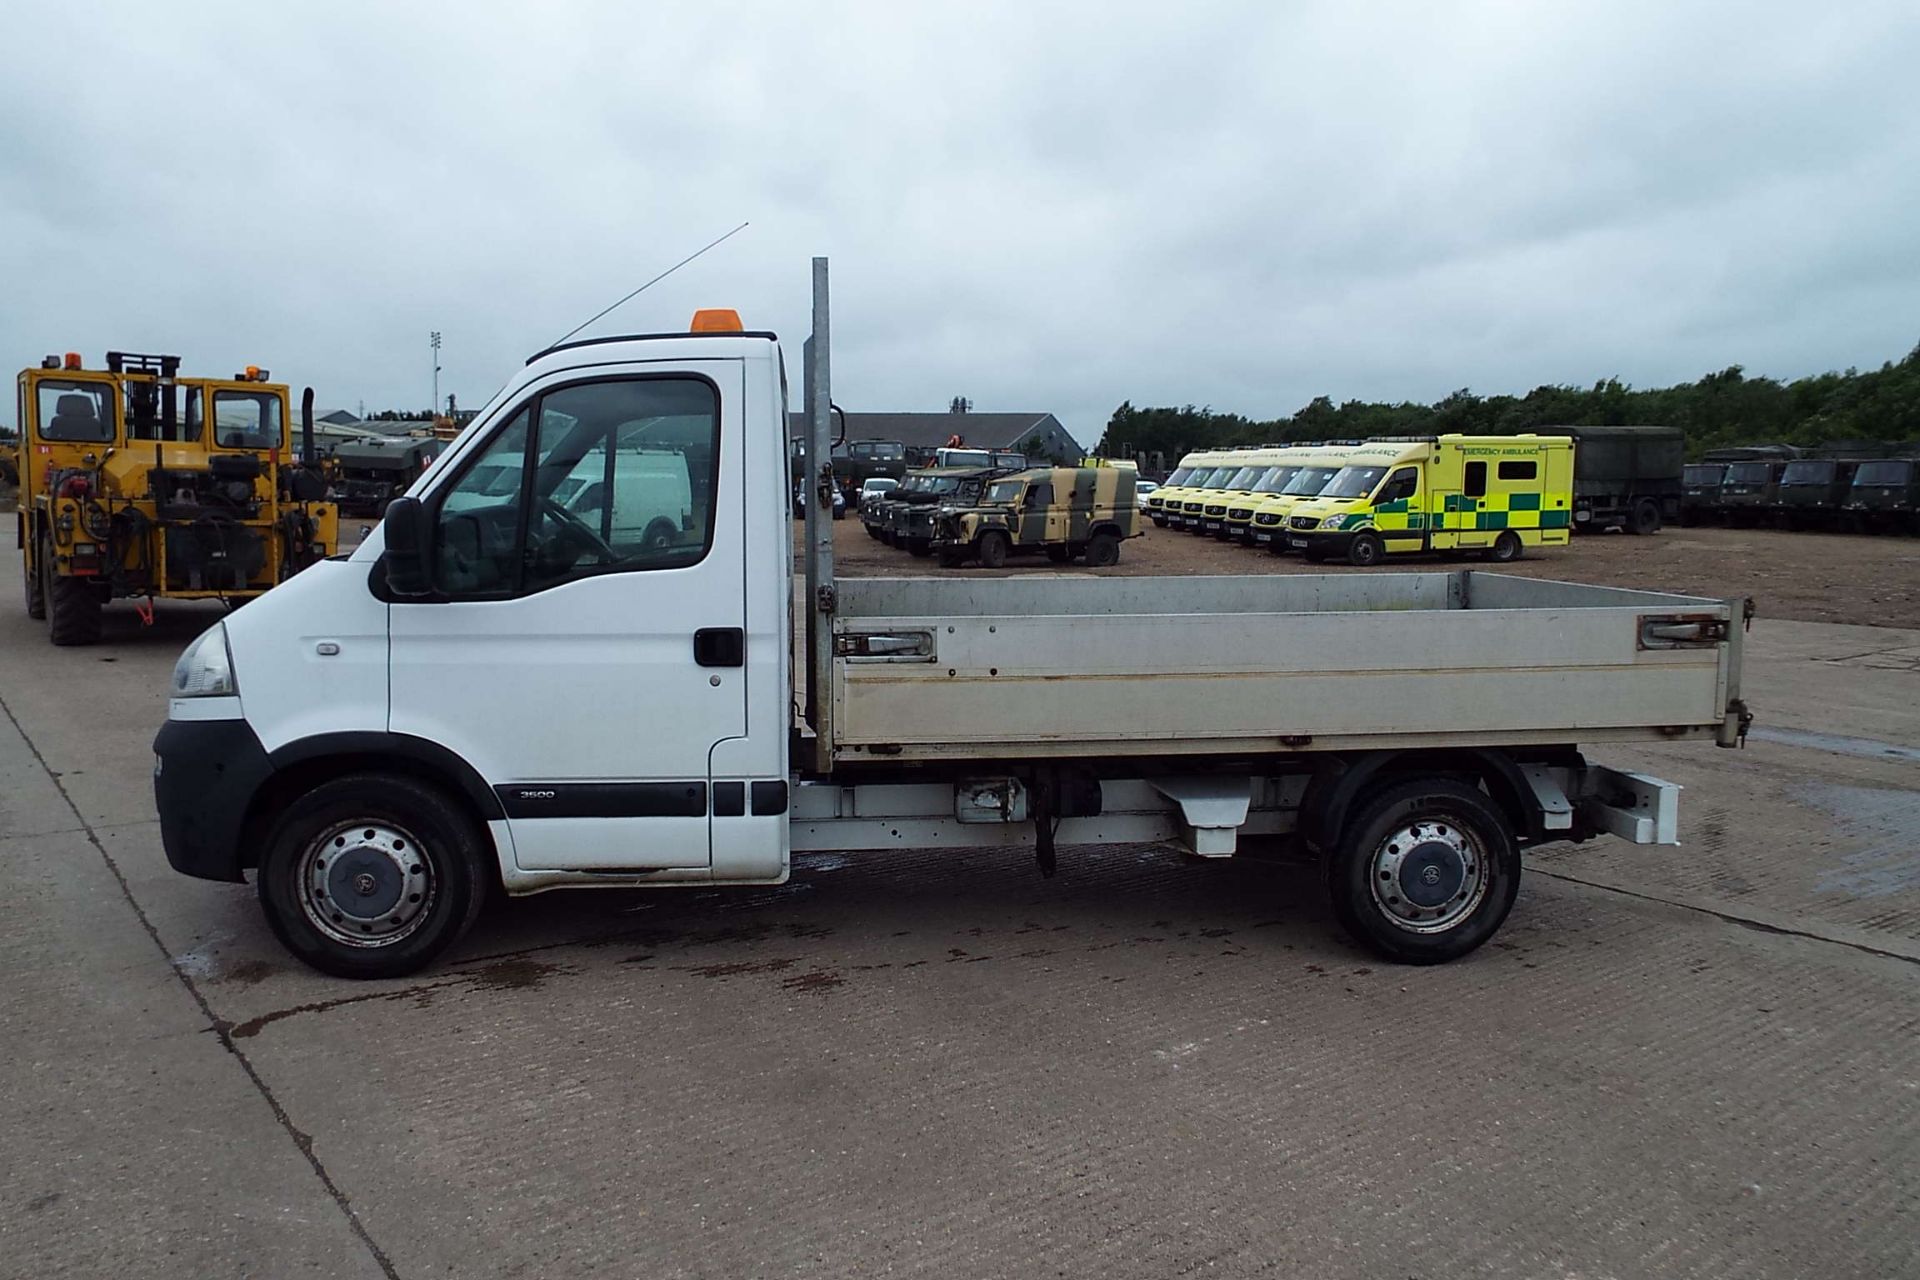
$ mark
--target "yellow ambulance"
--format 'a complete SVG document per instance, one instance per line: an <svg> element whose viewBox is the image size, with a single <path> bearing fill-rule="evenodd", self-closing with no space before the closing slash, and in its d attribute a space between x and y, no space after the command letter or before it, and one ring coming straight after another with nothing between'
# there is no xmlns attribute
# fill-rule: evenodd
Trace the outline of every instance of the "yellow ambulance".
<svg viewBox="0 0 1920 1280"><path fill-rule="evenodd" d="M1217 498L1244 468L1255 450L1247 447L1216 452L1212 472L1203 480L1190 480L1182 496L1180 518L1174 523L1190 532L1201 533L1205 509L1211 502L1217 505Z"/></svg>
<svg viewBox="0 0 1920 1280"><path fill-rule="evenodd" d="M1149 514L1160 527L1183 527L1183 502L1189 493L1214 474L1225 451L1203 450L1188 453L1166 483L1149 498Z"/></svg>
<svg viewBox="0 0 1920 1280"><path fill-rule="evenodd" d="M1253 505L1250 525L1249 544L1279 555L1289 549L1287 521L1296 505L1317 495L1343 467L1347 456L1356 446L1352 444L1330 445L1303 446L1289 461L1299 469L1279 491L1262 499Z"/></svg>
<svg viewBox="0 0 1920 1280"><path fill-rule="evenodd" d="M1199 533L1224 539L1231 537L1228 525L1229 509L1247 504L1254 489L1268 474L1285 452L1279 445L1254 449L1245 454L1240 468L1221 489L1208 491L1204 496Z"/></svg>
<svg viewBox="0 0 1920 1280"><path fill-rule="evenodd" d="M1275 462L1266 469L1249 491L1239 496L1226 507L1225 535L1230 541L1253 544L1253 520L1255 507L1266 499L1280 494L1299 472L1306 459L1316 451L1315 446L1291 445L1275 449Z"/></svg>
<svg viewBox="0 0 1920 1280"><path fill-rule="evenodd" d="M1315 499L1296 505L1288 520L1288 545L1317 561L1341 555L1356 566L1373 565L1389 553L1477 551L1498 563L1518 559L1526 546L1563 545L1570 541L1574 442L1566 436L1443 436L1376 439L1350 451L1343 468Z"/></svg>

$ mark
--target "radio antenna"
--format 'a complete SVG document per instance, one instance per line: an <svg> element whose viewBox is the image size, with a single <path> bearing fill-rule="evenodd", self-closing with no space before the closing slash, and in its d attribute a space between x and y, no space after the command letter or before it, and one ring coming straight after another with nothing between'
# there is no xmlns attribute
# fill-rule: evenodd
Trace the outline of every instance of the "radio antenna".
<svg viewBox="0 0 1920 1280"><path fill-rule="evenodd" d="M706 253L748 226L749 222L742 223L657 275L565 334L549 346L557 346L673 273Z"/></svg>

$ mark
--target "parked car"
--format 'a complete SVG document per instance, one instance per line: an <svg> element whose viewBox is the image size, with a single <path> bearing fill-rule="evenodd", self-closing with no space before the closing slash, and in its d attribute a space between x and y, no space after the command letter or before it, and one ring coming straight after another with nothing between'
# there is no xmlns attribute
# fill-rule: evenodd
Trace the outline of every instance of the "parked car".
<svg viewBox="0 0 1920 1280"><path fill-rule="evenodd" d="M793 508L795 518L802 518L805 513L807 496L805 486L796 484L793 493ZM839 520L844 517L847 507L845 496L837 484L833 489L832 519Z"/></svg>
<svg viewBox="0 0 1920 1280"><path fill-rule="evenodd" d="M1138 509L1143 516L1149 513L1148 497L1160 487L1157 482L1146 480L1137 480L1136 485L1136 496Z"/></svg>
<svg viewBox="0 0 1920 1280"><path fill-rule="evenodd" d="M871 509L871 504L898 486L901 481L891 477L870 477L862 483L857 506L863 514Z"/></svg>

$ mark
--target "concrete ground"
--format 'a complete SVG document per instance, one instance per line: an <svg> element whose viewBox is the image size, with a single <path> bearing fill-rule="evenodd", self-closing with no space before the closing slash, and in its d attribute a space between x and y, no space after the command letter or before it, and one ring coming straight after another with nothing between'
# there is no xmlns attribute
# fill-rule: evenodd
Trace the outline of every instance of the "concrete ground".
<svg viewBox="0 0 1920 1280"><path fill-rule="evenodd" d="M553 895L492 910L452 961L408 982L344 984L298 968L270 939L248 889L186 880L165 867L152 814L149 748L172 658L214 612L165 606L149 632L120 607L100 648L55 651L23 613L14 569L0 572L0 957L0 1079L0 1274L28 1276L1177 1276L1914 1276L1920 1264L1920 632L1762 620L1753 632L1748 684L1761 724L1744 753L1691 744L1601 754L1686 784L1680 850L1596 844L1538 850L1504 934L1470 959L1431 971L1388 967L1338 937L1307 869L1281 852L1222 864L1189 864L1165 849L1063 850L1061 876L1044 882L1013 853L809 859L781 890Z"/></svg>

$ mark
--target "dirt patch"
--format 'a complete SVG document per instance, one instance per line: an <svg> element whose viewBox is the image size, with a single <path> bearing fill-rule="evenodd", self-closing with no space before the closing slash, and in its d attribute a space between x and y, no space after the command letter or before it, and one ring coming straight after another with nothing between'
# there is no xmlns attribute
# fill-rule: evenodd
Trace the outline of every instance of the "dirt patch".
<svg viewBox="0 0 1920 1280"><path fill-rule="evenodd" d="M1528 576L1714 597L1752 596L1762 617L1920 629L1920 541L1908 536L1784 532L1772 530L1673 527L1644 538L1615 533L1579 536L1567 547L1541 549L1498 571ZM1070 572L1146 576L1213 574L1380 572L1337 565L1308 565L1295 556L1280 556L1149 525L1146 535L1125 542L1120 565L1095 572L1077 564ZM1007 576L1057 571L1042 558L1017 560L1005 570L942 569L930 558L918 558L869 538L857 520L848 517L835 527L836 571L846 576ZM1403 557L1390 560L1385 568L1412 570L1456 567L1431 558ZM796 520L796 551L802 525Z"/></svg>

